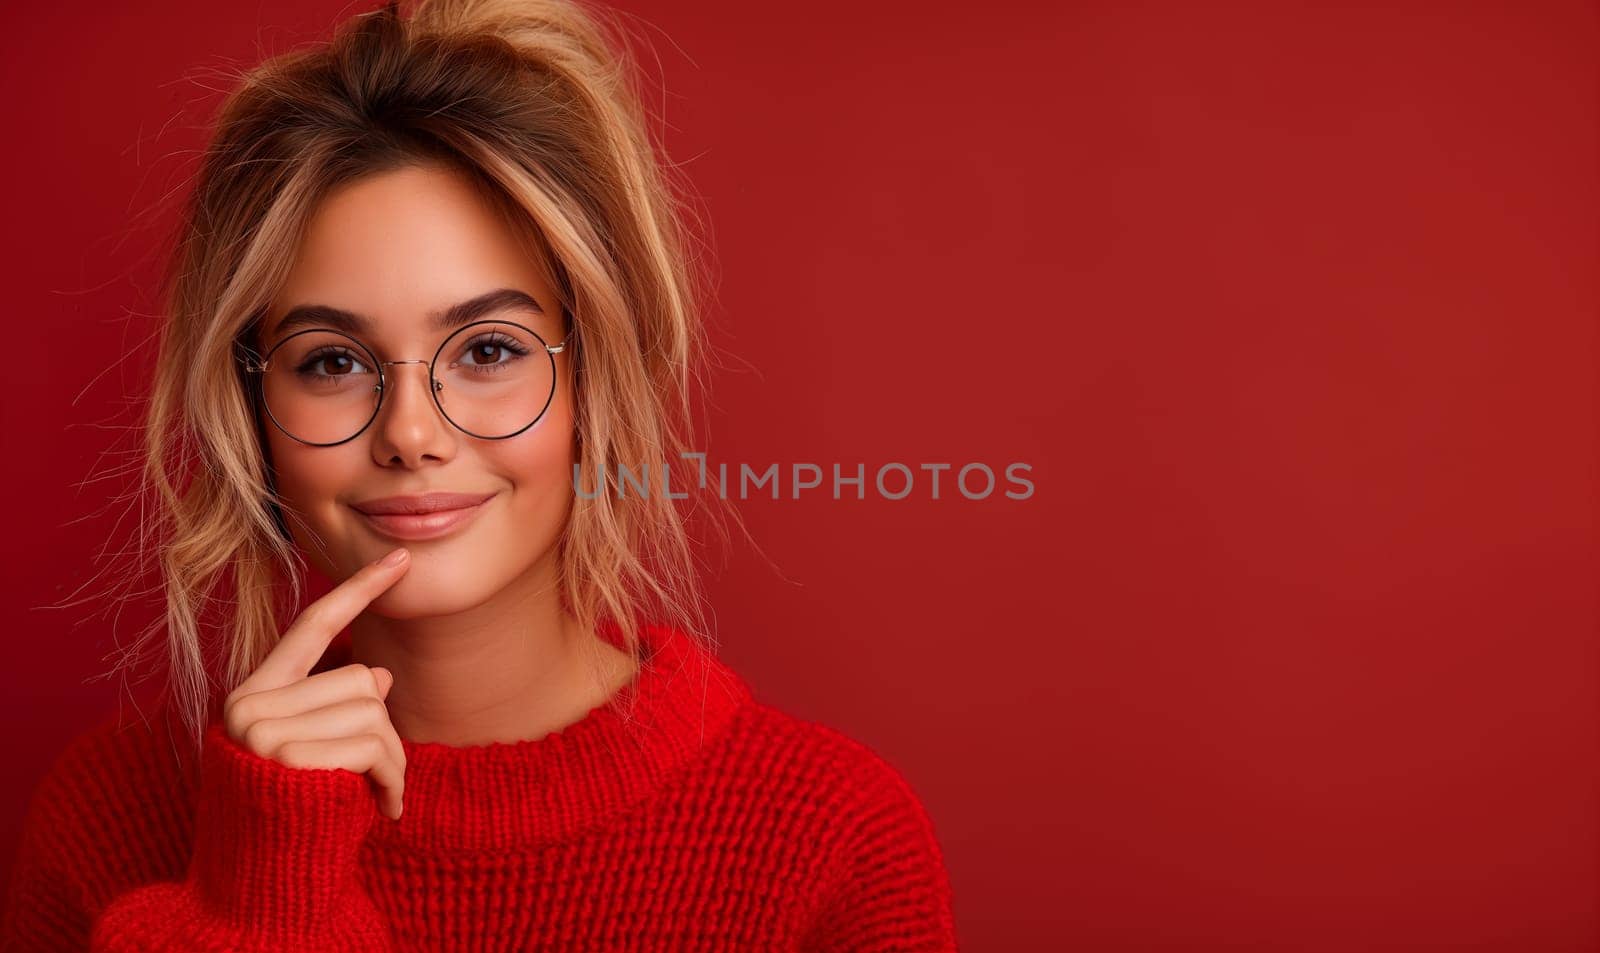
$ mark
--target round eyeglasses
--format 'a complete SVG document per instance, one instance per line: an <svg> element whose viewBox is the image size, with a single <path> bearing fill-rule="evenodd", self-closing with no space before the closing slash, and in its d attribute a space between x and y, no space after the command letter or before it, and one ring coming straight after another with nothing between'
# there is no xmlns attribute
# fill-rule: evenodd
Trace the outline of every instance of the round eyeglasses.
<svg viewBox="0 0 1600 953"><path fill-rule="evenodd" d="M529 328L499 319L470 322L449 336L429 360L379 361L371 350L355 338L336 330L316 328L289 334L258 361L247 355L243 368L259 380L257 394L270 419L287 437L312 446L335 446L356 438L376 419L388 384L384 367L400 364L427 364L432 400L448 422L468 435L484 439L506 439L526 431L542 418L554 398L556 375L554 355L563 352L571 337L553 346Z"/></svg>

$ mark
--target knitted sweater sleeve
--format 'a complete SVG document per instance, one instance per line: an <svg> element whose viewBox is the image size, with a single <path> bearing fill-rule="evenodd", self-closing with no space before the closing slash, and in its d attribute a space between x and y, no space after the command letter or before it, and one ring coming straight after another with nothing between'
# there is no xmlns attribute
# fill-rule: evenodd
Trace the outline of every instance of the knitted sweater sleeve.
<svg viewBox="0 0 1600 953"><path fill-rule="evenodd" d="M164 951L283 953L290 951L388 951L391 946L386 922L359 884L356 862L360 846L378 812L366 778L344 769L300 769L257 755L230 739L220 723L212 722L203 739L192 848L183 880L142 883L95 905L89 884L96 878L94 844L79 833L36 830L35 826L56 812L37 804L24 831L25 852L13 876L2 948L119 952Z"/></svg>
<svg viewBox="0 0 1600 953"><path fill-rule="evenodd" d="M947 953L958 950L952 890L942 851L931 818L904 776L887 763L873 758L859 783L863 802L844 839L843 861L819 918L801 945L805 953Z"/></svg>

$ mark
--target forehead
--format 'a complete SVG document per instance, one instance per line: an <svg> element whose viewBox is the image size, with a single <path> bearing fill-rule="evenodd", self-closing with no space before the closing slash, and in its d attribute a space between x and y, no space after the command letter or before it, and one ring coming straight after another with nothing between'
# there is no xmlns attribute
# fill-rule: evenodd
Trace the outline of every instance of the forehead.
<svg viewBox="0 0 1600 953"><path fill-rule="evenodd" d="M431 164L373 174L343 185L325 197L308 222L286 280L269 309L264 325L269 340L282 336L281 320L293 309L318 309L361 317L360 330L379 339L408 340L434 337L450 310L499 291L498 305L515 308L521 299L535 303L521 309L532 318L559 318L560 309L547 280L547 272L524 231L463 172ZM554 329L524 320L540 332Z"/></svg>

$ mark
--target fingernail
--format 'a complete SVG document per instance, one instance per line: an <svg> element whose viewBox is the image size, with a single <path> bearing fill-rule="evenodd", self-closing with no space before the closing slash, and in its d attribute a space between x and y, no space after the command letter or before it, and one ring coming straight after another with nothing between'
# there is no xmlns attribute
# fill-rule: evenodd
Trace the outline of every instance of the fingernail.
<svg viewBox="0 0 1600 953"><path fill-rule="evenodd" d="M387 567L392 567L400 565L408 556L408 550L403 547L398 548L387 555L379 561L379 565Z"/></svg>

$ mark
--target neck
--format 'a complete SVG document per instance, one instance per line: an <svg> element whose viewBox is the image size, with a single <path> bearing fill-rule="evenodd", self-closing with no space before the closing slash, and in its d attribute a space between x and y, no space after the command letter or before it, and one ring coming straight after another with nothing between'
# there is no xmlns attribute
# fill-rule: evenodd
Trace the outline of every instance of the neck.
<svg viewBox="0 0 1600 953"><path fill-rule="evenodd" d="M633 679L636 667L631 656L581 626L560 606L553 562L543 561L481 605L445 616L392 619L365 612L350 626L350 660L391 670L395 680L385 702L398 734L406 740L461 746L539 738L570 725L609 699Z"/></svg>

